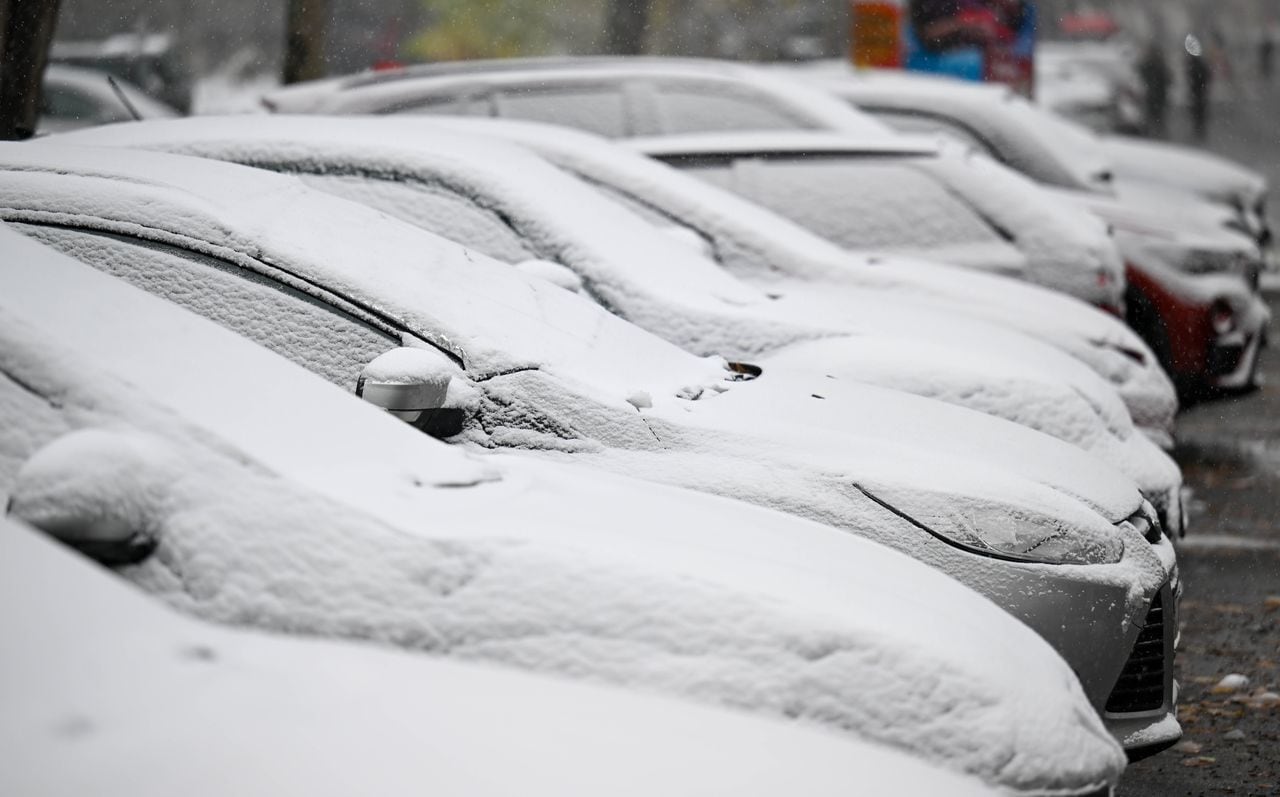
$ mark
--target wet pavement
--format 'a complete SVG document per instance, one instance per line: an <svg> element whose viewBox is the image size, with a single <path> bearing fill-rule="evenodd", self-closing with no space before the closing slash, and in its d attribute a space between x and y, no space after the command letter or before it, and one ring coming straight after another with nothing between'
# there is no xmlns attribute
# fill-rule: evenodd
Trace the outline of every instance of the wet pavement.
<svg viewBox="0 0 1280 797"><path fill-rule="evenodd" d="M1191 491L1191 529L1179 553L1185 588L1181 619L1182 644L1175 670L1183 691L1179 713L1184 739L1177 747L1129 767L1118 793L1121 797L1172 797L1210 795L1280 795L1280 350L1264 352L1263 369L1267 385L1250 395L1193 407L1180 419L1177 454ZM1275 216L1280 175L1280 89L1245 85L1232 102L1218 107L1217 125L1208 146L1268 173L1272 187L1271 213ZM1241 675L1249 680L1240 684L1222 684L1227 675ZM1272 312L1280 315L1280 294L1269 295Z"/></svg>

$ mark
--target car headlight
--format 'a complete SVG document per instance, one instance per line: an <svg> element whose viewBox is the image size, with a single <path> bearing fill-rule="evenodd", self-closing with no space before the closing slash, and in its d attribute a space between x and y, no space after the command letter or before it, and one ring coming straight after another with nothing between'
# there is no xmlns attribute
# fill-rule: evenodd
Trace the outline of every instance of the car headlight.
<svg viewBox="0 0 1280 797"><path fill-rule="evenodd" d="M1120 561L1124 552L1123 538L1113 527L1092 530L1071 525L1041 513L1009 506L999 506L959 496L942 496L898 495L893 488L877 487L873 490L861 485L854 486L871 501L945 543L979 555L1012 561L1062 565L1112 564Z"/></svg>

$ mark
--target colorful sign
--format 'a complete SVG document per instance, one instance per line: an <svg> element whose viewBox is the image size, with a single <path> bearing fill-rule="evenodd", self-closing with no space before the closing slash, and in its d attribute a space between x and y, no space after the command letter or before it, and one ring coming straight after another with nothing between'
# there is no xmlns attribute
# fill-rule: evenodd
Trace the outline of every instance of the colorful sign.
<svg viewBox="0 0 1280 797"><path fill-rule="evenodd" d="M854 65L861 68L901 68L943 74L970 80L1005 83L1030 97L1034 88L1034 61L1036 34L1036 6L1032 0L850 0L851 36L850 56Z"/></svg>
<svg viewBox="0 0 1280 797"><path fill-rule="evenodd" d="M1034 89L1034 58L1036 34L1036 8L1032 0L907 0L907 15L901 27L906 69L945 74L970 80L1006 83L1029 97Z"/></svg>
<svg viewBox="0 0 1280 797"><path fill-rule="evenodd" d="M903 13L900 3L884 0L853 0L851 10L851 56L854 65L861 68L899 68L903 67L902 32Z"/></svg>

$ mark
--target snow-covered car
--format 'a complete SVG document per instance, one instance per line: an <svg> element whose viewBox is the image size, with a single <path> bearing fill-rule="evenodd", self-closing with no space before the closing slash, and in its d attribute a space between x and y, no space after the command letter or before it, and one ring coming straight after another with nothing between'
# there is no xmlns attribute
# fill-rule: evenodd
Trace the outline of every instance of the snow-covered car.
<svg viewBox="0 0 1280 797"><path fill-rule="evenodd" d="M536 270L550 262L569 269L588 295L598 294L597 283L628 285L609 308L694 353L746 358L767 369L787 368L834 375L936 398L1014 421L1081 446L1118 468L1137 483L1174 537L1181 533L1181 475L1175 462L1134 427L1121 400L1103 380L1064 353L1001 330L988 330L960 318L895 302L882 291L868 292L829 328L826 340L794 344L794 329L815 322L809 306L788 314L791 287L775 282L757 294L694 252L689 252L624 213L597 212L583 221L582 207L607 202L571 178L519 151L474 135L439 130L438 120L334 118L317 127L312 117L263 116L252 120L201 118L170 123L115 126L98 134L62 138L66 141L111 143L218 158L302 176L310 185L360 201L488 255ZM746 333L754 348L706 331L742 323L726 315L724 325L699 321L709 306L707 293L742 297L734 316L757 316L762 331ZM512 122L479 123L469 120L472 129L505 128ZM556 136L570 152L584 153L581 143ZM609 146L611 156L651 162ZM987 333L976 358L971 336ZM781 321L789 323L771 344L767 339ZM697 243L703 233L685 228L686 237ZM1066 246L1060 236L1041 236ZM686 200L701 205L700 195Z"/></svg>
<svg viewBox="0 0 1280 797"><path fill-rule="evenodd" d="M428 411L437 431L472 447L582 463L788 511L900 549L977 589L1040 633L1068 660L1109 729L1132 751L1158 749L1178 738L1171 667L1179 580L1174 550L1142 496L1122 474L1075 447L996 418L894 391L689 354L617 318L591 301L366 207L309 189L298 179L226 163L147 152L16 144L0 147L0 208L19 231L198 311L290 357L341 386L363 390L370 367L375 385L402 385L413 396L383 404L407 412ZM398 345L417 348L409 364L371 362ZM624 298L619 286L600 283L597 298L605 304Z"/></svg>
<svg viewBox="0 0 1280 797"><path fill-rule="evenodd" d="M946 142L924 147L910 141L885 142L823 132L735 132L631 139L627 146L745 197L854 252L918 257L1022 279L1069 295L1117 315L1122 313L1124 288L1123 263L1103 224L1088 212L1061 201L1022 176Z"/></svg>
<svg viewBox="0 0 1280 797"><path fill-rule="evenodd" d="M296 84L268 93L261 102L271 112L294 114L409 114L489 116L566 124L612 138L740 129L843 129L867 135L893 136L889 127L818 90L762 69L729 61L647 57L560 57L442 62Z"/></svg>
<svg viewBox="0 0 1280 797"><path fill-rule="evenodd" d="M45 71L41 93L38 133L53 133L90 126L134 120L136 113L143 118L167 118L177 116L177 111L145 94L138 88L122 80L116 79L119 94L112 88L109 75L103 72L58 64L49 64Z"/></svg>
<svg viewBox="0 0 1280 797"><path fill-rule="evenodd" d="M463 797L504 797L513 793L644 795L775 795L799 788L813 795L848 795L851 783L883 794L976 796L1008 793L891 750L827 734L655 697L353 645L270 636L209 626L165 610L113 577L16 523L0 520L0 626L7 648L0 670L0 737L8 762L0 772L0 792L16 795L88 794L139 797L236 794L245 797L338 797L358 793L403 797L435 791Z"/></svg>
<svg viewBox="0 0 1280 797"><path fill-rule="evenodd" d="M902 257L859 257L760 206L589 134L537 123L439 117L432 125L504 138L530 148L661 227L688 230L686 238L701 239L718 265L774 295L817 289L825 293L839 291L839 300L852 302L858 317L880 329L908 337L915 331L934 340L950 339L954 331L951 321L957 314L1019 331L1079 360L1119 392L1133 419L1148 435L1168 446L1177 404L1170 383L1143 342L1116 320L1061 295L1022 283ZM1072 370L1042 351L1028 356L1048 364L1059 379L1067 379ZM109 141L113 135L132 136L119 128L107 128L95 140ZM1102 406L1107 398L1073 381ZM966 338L966 343L977 347L981 342ZM1025 358L1020 367L1034 368Z"/></svg>
<svg viewBox="0 0 1280 797"><path fill-rule="evenodd" d="M1216 156L1178 145L1131 138L1100 135L1034 105L1005 87L972 83L910 73L873 71L854 74L805 73L813 85L822 87L896 129L908 132L943 131L972 145L1040 183L1075 190L1114 192L1123 197L1132 183L1153 184L1177 190L1223 207L1243 230L1261 239L1266 238L1266 179L1256 172Z"/></svg>
<svg viewBox="0 0 1280 797"><path fill-rule="evenodd" d="M1135 308L1133 324L1156 351L1185 398L1199 398L1220 389L1248 388L1256 383L1258 355L1266 341L1269 313L1257 287L1264 257L1260 247L1270 237L1265 216L1266 182L1244 169L1212 157L1170 146L1099 137L1028 103L1005 89L923 77L876 73L870 76L823 78L821 85L906 132L941 131L961 138L1065 197L1093 210L1117 231L1130 288L1127 302Z"/></svg>
<svg viewBox="0 0 1280 797"><path fill-rule="evenodd" d="M514 454L474 454L443 445L237 334L0 228L0 500L12 516L116 566L120 576L185 613L225 624L334 640L350 640L672 695L824 729L834 744L872 740L1003 786L1001 792L1090 794L1114 781L1124 762L1066 664L1032 631L957 582L894 551L825 526L733 501ZM54 656L41 648L0 662L0 739L104 745L131 727L119 716L85 736L34 733L32 721L78 708L93 725L110 718L92 709L118 705L151 732L168 732L106 673L108 659ZM245 673L248 651L188 624L185 644L166 648L175 666L193 669L206 690L224 665ZM99 622L73 599L73 620L56 626L66 639L109 640L114 663L146 641ZM29 622L48 640L43 611L53 608L6 572L0 583L7 607L0 625ZM334 647L310 642L295 679L353 674ZM161 692L167 722L228 730L175 710L179 705L216 713L220 698L192 704ZM6 533L4 563L43 583L50 576L13 549ZM452 696L469 709L477 699L515 713L518 704L487 694ZM266 703L241 720L262 728L276 720ZM603 698L604 734L626 731ZM570 689L550 683L536 690L552 705ZM308 730L315 730L317 706L304 700ZM42 774L9 766L0 779ZM646 766L658 763L660 750L645 747ZM420 680L451 667L425 664ZM155 686L141 667L135 689ZM559 740L559 719L540 738ZM423 710L417 723L449 715ZM96 702L69 707L72 693ZM353 743L344 713L339 736ZM722 785L731 773L703 773ZM362 702L338 691L341 706ZM365 677L390 677L386 664Z"/></svg>
<svg viewBox="0 0 1280 797"><path fill-rule="evenodd" d="M1139 134L1147 131L1145 84L1138 73L1130 53L1112 44L1058 41L1038 42L1035 61L1036 88L1035 99L1036 104L1098 132L1122 132Z"/></svg>

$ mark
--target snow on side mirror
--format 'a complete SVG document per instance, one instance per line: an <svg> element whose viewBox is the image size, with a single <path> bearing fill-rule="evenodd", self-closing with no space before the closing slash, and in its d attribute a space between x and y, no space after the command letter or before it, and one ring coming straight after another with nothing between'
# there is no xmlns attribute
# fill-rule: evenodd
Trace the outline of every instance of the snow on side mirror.
<svg viewBox="0 0 1280 797"><path fill-rule="evenodd" d="M581 293L583 286L581 277L564 265L552 261L533 259L516 264L516 269L528 275L544 280L573 293Z"/></svg>
<svg viewBox="0 0 1280 797"><path fill-rule="evenodd" d="M31 456L17 472L6 513L47 534L103 564L111 566L131 564L145 560L157 546L156 531L177 468L172 450L161 440L139 433L88 429L72 432L51 442Z"/></svg>
<svg viewBox="0 0 1280 797"><path fill-rule="evenodd" d="M462 408L448 407L448 393L452 375L457 372L457 366L440 353L429 349L403 347L388 352L376 358L364 368L357 382L356 395L415 427L435 437L447 437L460 433L465 414Z"/></svg>

